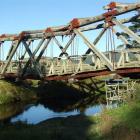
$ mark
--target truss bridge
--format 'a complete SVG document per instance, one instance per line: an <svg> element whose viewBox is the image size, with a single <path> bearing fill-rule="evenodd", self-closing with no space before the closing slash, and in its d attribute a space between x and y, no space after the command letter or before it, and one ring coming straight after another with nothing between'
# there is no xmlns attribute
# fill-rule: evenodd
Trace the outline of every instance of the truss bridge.
<svg viewBox="0 0 140 140"><path fill-rule="evenodd" d="M19 78L23 79L30 78L34 79L55 80L67 80L72 78L77 79L106 75L114 73L122 76L133 77L137 78L140 77L140 45L134 46L132 40L139 44L140 44L140 37L138 32L132 31L129 26L139 21L140 17L138 10L140 9L140 3L134 3L127 4L112 2L104 7L104 13L97 16L90 17L84 18L75 18L71 20L68 24L60 26L53 27L49 27L45 29L39 30L33 30L23 31L18 34L4 34L0 35L0 74L1 78ZM123 33L127 34L127 39L125 34Z"/></svg>

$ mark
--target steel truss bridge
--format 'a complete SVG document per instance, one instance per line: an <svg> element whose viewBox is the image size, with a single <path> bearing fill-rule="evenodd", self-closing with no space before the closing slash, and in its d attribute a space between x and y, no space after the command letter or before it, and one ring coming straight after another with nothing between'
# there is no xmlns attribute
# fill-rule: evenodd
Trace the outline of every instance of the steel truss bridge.
<svg viewBox="0 0 140 140"><path fill-rule="evenodd" d="M139 77L140 73L140 47L134 47L125 37L121 32L125 32L130 38L140 44L140 36L127 27L132 23L137 22L140 18L138 10L140 9L140 3L123 4L114 2L112 2L103 8L106 10L103 14L97 16L84 18L75 18L67 24L62 26L52 27L47 28L43 30L39 30L23 31L19 34L2 34L0 37L0 72L1 78L29 78L51 80L67 80L73 78L77 78L77 79L97 76L106 75L112 73L116 73L123 76L135 76ZM53 55L50 56L46 53L50 46L52 47L52 42L55 43L55 48L50 49L50 53L52 54L57 51L61 52L54 57ZM121 49L117 49L116 44L115 46L116 38L122 42L123 46ZM102 51L97 45L103 37L106 37L106 40L102 41ZM121 15L125 16L127 13L131 13L128 18L120 19ZM81 54L78 53L85 49L83 49L83 45L87 46L87 50ZM81 43L75 43L77 38L81 39ZM88 39L92 36L95 38L93 42ZM137 11L136 12L135 16L133 11ZM93 36L92 31L95 35ZM62 40L59 38L62 37Z"/></svg>

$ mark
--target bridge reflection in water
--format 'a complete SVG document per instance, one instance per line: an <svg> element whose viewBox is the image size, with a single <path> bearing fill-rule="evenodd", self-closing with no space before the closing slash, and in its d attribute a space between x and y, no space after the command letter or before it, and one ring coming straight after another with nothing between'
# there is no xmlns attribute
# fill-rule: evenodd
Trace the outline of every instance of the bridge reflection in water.
<svg viewBox="0 0 140 140"><path fill-rule="evenodd" d="M94 115L101 112L101 110L106 106L101 104L96 104L94 100L91 98L85 98L85 99L77 101L73 101L67 100L69 101L59 100L49 100L45 102L29 104L19 103L7 105L1 105L0 108L0 122L1 124L6 123L15 122L19 121L31 124L36 124L40 122L48 119L52 119L58 117L67 117L73 115L80 115L78 114L85 115Z"/></svg>

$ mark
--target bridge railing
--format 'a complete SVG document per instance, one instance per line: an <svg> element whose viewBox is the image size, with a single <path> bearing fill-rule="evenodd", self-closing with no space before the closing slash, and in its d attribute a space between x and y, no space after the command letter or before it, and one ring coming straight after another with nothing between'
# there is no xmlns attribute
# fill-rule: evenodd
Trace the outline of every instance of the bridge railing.
<svg viewBox="0 0 140 140"><path fill-rule="evenodd" d="M71 59L73 58L71 57L68 59L62 59L58 60L54 59L47 59L40 60L40 62L38 64L42 74L47 76L58 75L73 74L77 74L83 72L95 71L102 70L106 68L98 58L97 56L93 54L91 55L78 56L78 58ZM116 52L117 53L117 57L116 62L113 60L115 69L133 67L140 67L140 62L138 61L139 55L140 54L137 54L138 49L136 50L131 52L130 50L122 52ZM7 70L7 73L22 73L22 71L24 68L27 62L27 60L17 61L11 61ZM35 69L34 65L31 63L30 63L27 69L27 74L31 73L36 70ZM111 54L115 52L108 52L106 52L105 56L109 57L109 55L113 55ZM5 63L4 60L1 64L0 68L0 72L1 71Z"/></svg>

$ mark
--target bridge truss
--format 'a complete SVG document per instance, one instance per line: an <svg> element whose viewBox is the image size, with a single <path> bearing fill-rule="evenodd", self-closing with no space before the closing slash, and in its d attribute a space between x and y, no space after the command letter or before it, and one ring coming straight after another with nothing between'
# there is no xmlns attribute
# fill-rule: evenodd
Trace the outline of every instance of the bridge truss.
<svg viewBox="0 0 140 140"><path fill-rule="evenodd" d="M2 34L0 37L0 73L1 77L26 78L30 78L52 80L66 80L72 78L84 78L88 77L104 75L112 73L116 73L125 76L130 76L135 75L139 76L140 72L140 48L136 48L119 32L121 31L125 32L127 35L140 44L140 39L139 35L128 28L126 24L136 22L140 17L138 13L134 15L124 19L119 19L120 15L124 15L131 12L133 15L132 11L137 11L140 7L140 3L126 4L122 4L113 2L103 8L108 11L98 16L83 18L75 18L70 22L66 25L54 27L50 27L46 29L42 30L23 31L19 34ZM116 37L123 43L123 47L118 50L115 44ZM97 46L103 37L106 37L106 41L102 41L102 51ZM89 39L92 35L91 31L98 34L92 36L95 38L93 42ZM87 46L87 50L82 54L78 54L83 50L83 45ZM51 56L48 56L47 51L50 49ZM52 55L58 51L57 57ZM80 39L82 43L78 44L78 39ZM51 47L55 42L55 48ZM59 38L62 37L62 40Z"/></svg>

